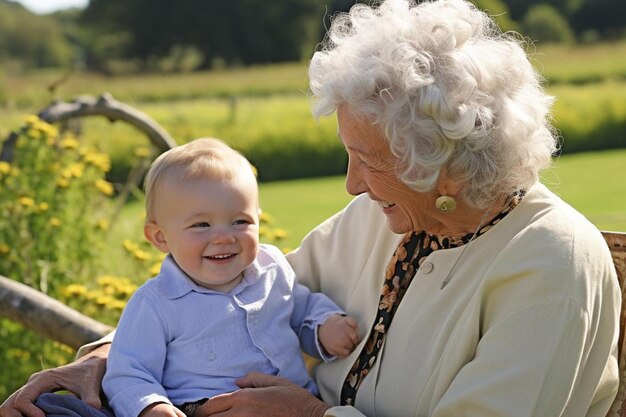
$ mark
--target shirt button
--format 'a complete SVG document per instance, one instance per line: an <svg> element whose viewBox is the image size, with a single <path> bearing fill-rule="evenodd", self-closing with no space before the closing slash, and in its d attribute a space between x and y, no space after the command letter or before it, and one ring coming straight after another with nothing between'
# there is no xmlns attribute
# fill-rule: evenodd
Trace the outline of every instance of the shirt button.
<svg viewBox="0 0 626 417"><path fill-rule="evenodd" d="M210 352L208 355L208 360L210 361L214 361L216 358L216 356L214 352Z"/></svg>
<svg viewBox="0 0 626 417"><path fill-rule="evenodd" d="M420 268L420 269L423 273L428 274L433 271L434 267L434 265L430 262L425 262Z"/></svg>

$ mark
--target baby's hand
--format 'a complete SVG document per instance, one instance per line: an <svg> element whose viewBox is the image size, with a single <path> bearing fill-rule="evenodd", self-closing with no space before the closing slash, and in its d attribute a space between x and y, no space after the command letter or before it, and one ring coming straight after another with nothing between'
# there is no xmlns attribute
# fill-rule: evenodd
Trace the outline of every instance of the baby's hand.
<svg viewBox="0 0 626 417"><path fill-rule="evenodd" d="M360 340L357 331L357 324L355 320L350 317L334 314L327 319L318 329L318 335L320 342L328 354L342 358L344 358L352 352Z"/></svg>
<svg viewBox="0 0 626 417"><path fill-rule="evenodd" d="M168 404L164 403L155 403L150 405L143 409L139 416L140 417L186 417L184 413L180 410Z"/></svg>

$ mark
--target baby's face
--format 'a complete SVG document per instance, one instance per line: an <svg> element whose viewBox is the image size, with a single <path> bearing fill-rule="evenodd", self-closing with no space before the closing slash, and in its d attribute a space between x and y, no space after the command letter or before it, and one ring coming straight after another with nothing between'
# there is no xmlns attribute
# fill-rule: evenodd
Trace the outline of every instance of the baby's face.
<svg viewBox="0 0 626 417"><path fill-rule="evenodd" d="M187 180L181 181L167 178L159 185L155 200L154 211L157 226L166 243L165 251L170 252L181 269L199 285L218 291L228 292L241 281L243 270L251 264L257 256L259 244L259 216L257 184L252 175L238 175L232 180L226 181L205 179Z"/></svg>

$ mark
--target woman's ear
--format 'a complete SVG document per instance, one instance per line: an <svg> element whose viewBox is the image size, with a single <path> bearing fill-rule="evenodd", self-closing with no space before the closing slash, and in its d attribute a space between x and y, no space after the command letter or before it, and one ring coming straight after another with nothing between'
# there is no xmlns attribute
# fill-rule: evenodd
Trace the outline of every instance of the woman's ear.
<svg viewBox="0 0 626 417"><path fill-rule="evenodd" d="M169 253L169 249L164 233L156 223L152 221L148 221L144 226L144 235L149 242L156 248L161 251L165 253Z"/></svg>
<svg viewBox="0 0 626 417"><path fill-rule="evenodd" d="M436 184L435 188L439 195L443 195L456 196L460 191L461 186L459 182L451 178L443 169Z"/></svg>

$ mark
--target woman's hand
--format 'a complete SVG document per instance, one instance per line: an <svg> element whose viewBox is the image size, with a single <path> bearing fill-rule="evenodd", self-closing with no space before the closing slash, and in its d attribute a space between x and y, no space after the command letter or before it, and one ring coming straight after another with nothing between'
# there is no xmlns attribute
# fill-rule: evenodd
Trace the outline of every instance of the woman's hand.
<svg viewBox="0 0 626 417"><path fill-rule="evenodd" d="M97 408L101 408L100 391L101 384L106 368L106 362L110 345L105 344L74 362L60 367L44 370L33 374L25 385L12 394L0 407L0 417L19 417L23 415L29 417L45 417L45 413L33 404L41 393L63 390L67 390L74 394L85 402Z"/></svg>
<svg viewBox="0 0 626 417"><path fill-rule="evenodd" d="M231 393L219 395L211 398L196 410L195 417L303 417L323 417L325 411L330 407L303 388L283 378L256 372L252 372L235 382L243 389Z"/></svg>

